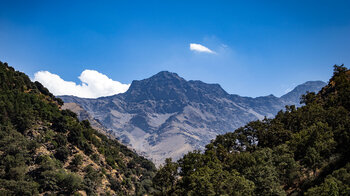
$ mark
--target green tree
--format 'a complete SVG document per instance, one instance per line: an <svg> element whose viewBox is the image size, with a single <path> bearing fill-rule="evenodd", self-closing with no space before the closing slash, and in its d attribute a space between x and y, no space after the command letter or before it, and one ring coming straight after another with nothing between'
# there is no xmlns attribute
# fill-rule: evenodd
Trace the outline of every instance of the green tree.
<svg viewBox="0 0 350 196"><path fill-rule="evenodd" d="M178 164L173 162L172 162L171 158L169 158L165 160L165 165L159 169L153 179L153 185L156 190L156 194L165 195L170 195L174 190L176 183L176 182L178 175Z"/></svg>

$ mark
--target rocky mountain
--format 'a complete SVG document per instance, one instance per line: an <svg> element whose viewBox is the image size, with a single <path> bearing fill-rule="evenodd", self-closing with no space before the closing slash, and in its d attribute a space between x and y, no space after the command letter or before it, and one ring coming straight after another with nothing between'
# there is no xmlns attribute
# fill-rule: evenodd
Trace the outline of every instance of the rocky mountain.
<svg viewBox="0 0 350 196"><path fill-rule="evenodd" d="M176 160L185 153L197 149L201 149L217 135L232 131L252 120L262 119L266 117L272 117L287 104L299 105L299 97L307 91L318 92L326 83L319 81L307 82L298 86L291 92L279 98L272 95L253 98L229 94L217 84L209 84L199 81L187 81L174 73L163 71L149 78L138 81L133 81L128 91L122 94L94 99L81 98L70 96L60 96L67 103L75 103L81 106L90 115L108 129L110 133L117 137L125 144L129 145L139 153L151 159L158 165L162 163L166 157L171 157Z"/></svg>
<svg viewBox="0 0 350 196"><path fill-rule="evenodd" d="M267 195L292 196L303 195L307 196L324 195L350 195L350 114L350 70L342 65L335 65L333 75L326 86L316 94L310 93L303 97L304 105L298 108L290 107L277 113L274 118L254 121L250 122L234 131L218 136L208 144L203 151L188 152L178 161L165 160L165 165L159 169L153 179L154 195L245 195L258 196ZM298 89L302 89L300 85Z"/></svg>
<svg viewBox="0 0 350 196"><path fill-rule="evenodd" d="M298 106L300 106L300 104L298 104L300 100L300 95L305 94L306 91L315 92L312 90L320 89L320 85L322 87L326 85L324 82L320 81L308 81L303 84L298 86L291 91L281 97L282 100L287 104L295 104Z"/></svg>
<svg viewBox="0 0 350 196"><path fill-rule="evenodd" d="M90 114L79 105L75 103L64 103L62 107L60 107L64 110L69 110L77 114L77 117L80 121L87 120L89 121L92 128L105 135L109 137L110 138L116 138L110 134L108 129L100 123L98 119L93 118Z"/></svg>

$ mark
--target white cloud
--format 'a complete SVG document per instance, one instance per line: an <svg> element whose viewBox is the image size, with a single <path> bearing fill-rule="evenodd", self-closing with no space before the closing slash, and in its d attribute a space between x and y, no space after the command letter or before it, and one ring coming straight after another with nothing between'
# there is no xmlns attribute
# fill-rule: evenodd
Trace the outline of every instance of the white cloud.
<svg viewBox="0 0 350 196"><path fill-rule="evenodd" d="M49 91L55 95L73 95L78 97L91 98L95 98L103 96L108 96L120 93L127 91L130 85L128 84L123 84L117 81L112 80L105 75L94 70L84 70L79 77L82 84L76 84L75 82L67 81L63 80L59 75L53 74L47 71L39 71L34 74L34 80L39 82L49 89Z"/></svg>
<svg viewBox="0 0 350 196"><path fill-rule="evenodd" d="M202 52L207 53L215 54L215 52L204 46L200 44L192 43L190 43L190 50L198 52Z"/></svg>

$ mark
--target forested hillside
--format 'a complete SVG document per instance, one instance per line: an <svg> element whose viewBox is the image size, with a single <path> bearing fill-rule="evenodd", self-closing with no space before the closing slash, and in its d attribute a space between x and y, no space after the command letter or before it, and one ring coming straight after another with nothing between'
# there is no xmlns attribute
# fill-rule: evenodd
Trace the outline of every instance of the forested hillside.
<svg viewBox="0 0 350 196"><path fill-rule="evenodd" d="M71 194L94 195L140 195L151 191L151 180L155 171L153 163L139 156L116 141L112 140L92 129L88 121L79 122L75 114L68 110L61 110L62 100L56 98L38 82L33 83L26 75L13 69L5 63L0 62L0 195L31 195L44 194L55 195L62 194L67 195Z"/></svg>
<svg viewBox="0 0 350 196"><path fill-rule="evenodd" d="M350 72L345 66L334 66L334 74L327 85L318 94L310 93L304 96L302 101L306 105L298 109L289 105L285 111L280 111L274 119L266 119L249 123L231 133L219 136L207 145L204 152L195 151L187 154L177 162L172 162L169 158L156 174L153 163L139 156L119 143L92 129L88 121L79 121L73 112L61 109L62 101L56 98L38 82L33 83L26 75L13 69L5 63L0 62L0 195L36 195L40 194L57 195L61 194L92 195L140 195L148 193L152 195L350 195L350 150L349 146L350 138Z"/></svg>
<svg viewBox="0 0 350 196"><path fill-rule="evenodd" d="M280 111L275 118L252 122L230 133L218 137L207 145L204 152L195 151L187 154L176 163L167 158L166 164L158 171L153 180L153 185L156 190L156 195L350 195L350 112L350 70L343 66L334 66L334 74L327 85L318 94L312 93L303 96L302 102L307 104L299 109L293 106L287 107L285 111Z"/></svg>

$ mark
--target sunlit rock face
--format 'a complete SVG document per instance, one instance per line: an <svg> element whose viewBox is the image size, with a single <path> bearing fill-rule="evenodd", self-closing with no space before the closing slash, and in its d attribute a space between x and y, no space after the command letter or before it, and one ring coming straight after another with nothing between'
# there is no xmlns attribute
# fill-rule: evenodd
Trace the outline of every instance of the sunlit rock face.
<svg viewBox="0 0 350 196"><path fill-rule="evenodd" d="M124 143L135 149L138 153L154 161L156 165L162 164L165 159L170 157L177 161L184 153L197 149L202 149L217 135L232 131L250 121L274 116L279 110L284 109L285 105L299 105L301 95L307 91L312 92L319 91L326 83L319 81L307 82L298 86L294 90L279 98L272 95L254 98L229 94L217 84L207 84L200 81L187 81L174 73L163 71L147 79L133 82L127 92L112 96L93 99L88 99L69 96L60 96L67 103L75 103L81 106L90 115L108 129L108 132L118 138Z"/></svg>

